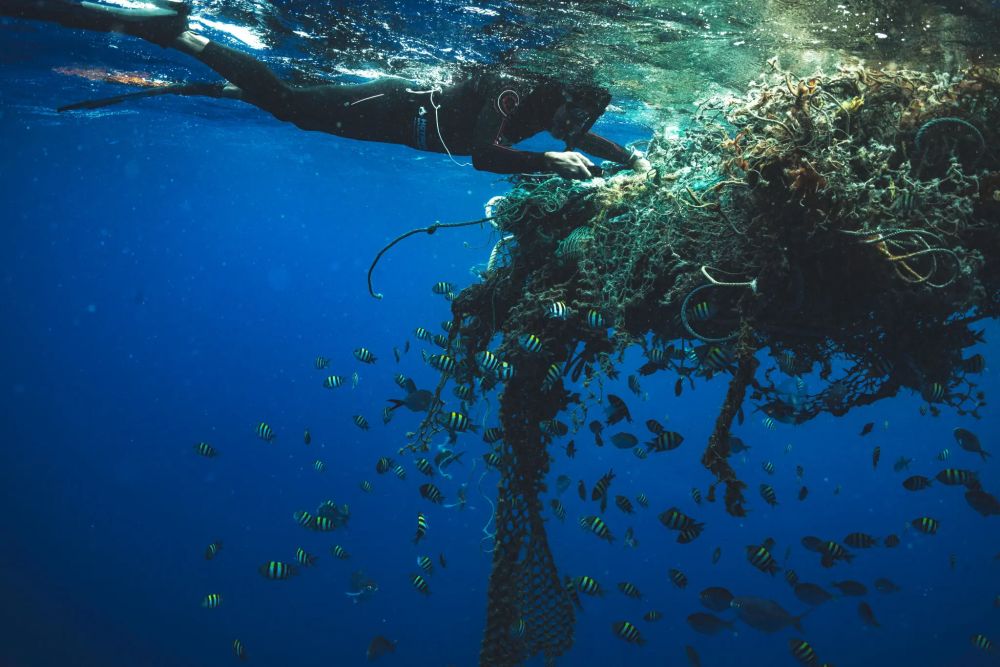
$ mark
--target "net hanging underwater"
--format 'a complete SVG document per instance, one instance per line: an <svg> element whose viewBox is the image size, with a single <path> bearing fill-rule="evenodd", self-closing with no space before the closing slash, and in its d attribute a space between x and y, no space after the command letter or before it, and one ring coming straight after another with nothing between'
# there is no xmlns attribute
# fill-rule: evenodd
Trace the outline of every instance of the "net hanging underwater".
<svg viewBox="0 0 1000 667"><path fill-rule="evenodd" d="M906 390L918 393L933 416L946 409L976 418L986 401L975 380L984 358L963 352L983 338L973 325L1000 313L1000 155L1000 69L973 68L953 73L891 72L854 66L802 79L770 62L771 70L740 97L703 100L694 121L679 138L658 131L648 145L649 174L624 172L582 183L547 177L520 177L509 194L493 203L489 219L501 235L480 282L454 296L447 348L429 361L442 372L435 398L450 384L499 393L502 436L490 453L501 474L495 513L496 539L480 665L517 665L538 654L553 662L573 645L574 589L562 581L548 546L540 499L550 461L546 446L568 426L557 418L571 406L595 403L603 379L617 377L627 347L640 345L646 358L638 373L676 375L677 388L717 377L729 386L700 462L715 476L707 498L714 502L717 488L728 513L739 518L747 511L746 487L729 463L731 427L751 405L775 421L799 425L824 413L838 416ZM441 401L436 401L407 448L422 453L441 430ZM811 392L790 396L787 378L812 372L821 379Z"/></svg>

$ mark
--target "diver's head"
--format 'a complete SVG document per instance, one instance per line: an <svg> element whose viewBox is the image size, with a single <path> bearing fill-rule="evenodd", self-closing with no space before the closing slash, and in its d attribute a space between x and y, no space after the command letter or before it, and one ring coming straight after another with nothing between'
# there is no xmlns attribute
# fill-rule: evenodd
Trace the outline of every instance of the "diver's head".
<svg viewBox="0 0 1000 667"><path fill-rule="evenodd" d="M562 87L563 103L555 110L549 130L555 138L565 141L570 148L574 147L604 112L611 99L610 92L602 87L587 85L576 85L572 84Z"/></svg>

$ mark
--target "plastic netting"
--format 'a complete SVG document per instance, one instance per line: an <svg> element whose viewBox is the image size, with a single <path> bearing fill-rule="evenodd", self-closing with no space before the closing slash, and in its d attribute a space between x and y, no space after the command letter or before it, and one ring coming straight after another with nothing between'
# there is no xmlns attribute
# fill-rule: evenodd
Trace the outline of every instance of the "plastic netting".
<svg viewBox="0 0 1000 667"><path fill-rule="evenodd" d="M838 415L910 389L926 401L922 411L935 415L944 407L976 417L985 400L973 378L983 370L983 357L962 352L982 340L973 324L1000 314L1000 162L996 150L1000 120L1000 70L976 68L950 74L844 68L833 74L797 79L774 64L742 97L706 99L683 132L658 131L647 148L653 170L646 174L621 173L583 183L544 177L521 177L512 192L492 205L492 219L503 239L481 280L455 297L448 349L455 367L442 375L438 396L449 382L499 391L502 440L496 538L482 665L514 665L537 653L552 659L572 646L573 612L546 543L541 501L552 431L541 426L568 412L573 430L582 424L587 406L599 402L602 379L617 377L625 348L639 344L647 358L639 374L665 372L677 375L677 387L724 376L730 385L701 461L717 480L705 498L713 502L719 484L729 514L745 514L744 486L728 462L732 424L743 420L748 403L770 420L797 424L824 413ZM434 409L413 437L410 449L424 451L440 429ZM486 349L504 362L503 376L476 363ZM526 333L540 338L542 351L529 351L517 342Z"/></svg>

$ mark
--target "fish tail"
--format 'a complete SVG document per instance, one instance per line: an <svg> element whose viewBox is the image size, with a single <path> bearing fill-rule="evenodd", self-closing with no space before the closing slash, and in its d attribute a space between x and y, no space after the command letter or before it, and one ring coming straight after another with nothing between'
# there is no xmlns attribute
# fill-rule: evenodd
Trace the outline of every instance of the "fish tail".
<svg viewBox="0 0 1000 667"><path fill-rule="evenodd" d="M983 461L985 462L988 457L992 455L987 451L980 449L979 452Z"/></svg>

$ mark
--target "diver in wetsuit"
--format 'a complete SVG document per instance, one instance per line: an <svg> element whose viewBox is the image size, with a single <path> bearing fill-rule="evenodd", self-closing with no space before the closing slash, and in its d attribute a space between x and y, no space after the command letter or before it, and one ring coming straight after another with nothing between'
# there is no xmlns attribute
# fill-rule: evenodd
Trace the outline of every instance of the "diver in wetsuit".
<svg viewBox="0 0 1000 667"><path fill-rule="evenodd" d="M501 174L555 172L566 178L586 179L601 171L575 148L645 173L651 166L640 152L627 149L588 131L610 102L610 93L595 86L561 85L550 80L533 85L492 74L482 74L443 88L422 89L403 79L389 78L363 84L327 84L296 86L279 79L266 65L247 54L211 41L187 28L188 6L179 0L155 0L152 8L139 9L64 0L0 0L0 15L55 22L70 27L129 34L195 57L223 77L228 84L195 84L161 92L241 99L301 128L349 138L406 145L419 150L471 157L474 168ZM532 152L513 149L512 145L544 131L567 144L564 151ZM102 104L98 102L70 106L76 108Z"/></svg>

